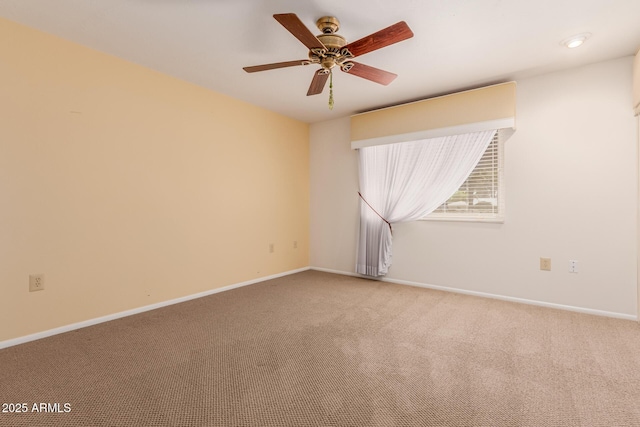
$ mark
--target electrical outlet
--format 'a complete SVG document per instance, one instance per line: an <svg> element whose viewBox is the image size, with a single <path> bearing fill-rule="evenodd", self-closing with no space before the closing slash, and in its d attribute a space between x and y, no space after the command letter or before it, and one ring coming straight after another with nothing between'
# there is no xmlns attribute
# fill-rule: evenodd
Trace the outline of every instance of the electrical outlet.
<svg viewBox="0 0 640 427"><path fill-rule="evenodd" d="M577 273L578 271L578 261L576 260L570 260L569 263L569 272L572 273Z"/></svg>
<svg viewBox="0 0 640 427"><path fill-rule="evenodd" d="M545 258L541 257L540 260L540 270L549 271L551 271L551 259L549 258Z"/></svg>
<svg viewBox="0 0 640 427"><path fill-rule="evenodd" d="M298 248L298 243L297 241L293 241L293 248L296 249Z"/></svg>
<svg viewBox="0 0 640 427"><path fill-rule="evenodd" d="M275 244L271 243L269 245L269 253L274 253L275 250L274 245Z"/></svg>
<svg viewBox="0 0 640 427"><path fill-rule="evenodd" d="M44 275L42 274L35 274L29 276L29 291L32 292L42 290L44 290Z"/></svg>

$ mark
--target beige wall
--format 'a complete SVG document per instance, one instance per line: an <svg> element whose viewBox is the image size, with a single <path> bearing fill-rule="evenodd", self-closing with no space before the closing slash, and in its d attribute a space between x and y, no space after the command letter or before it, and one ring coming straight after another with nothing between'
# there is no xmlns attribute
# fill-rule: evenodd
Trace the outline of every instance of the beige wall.
<svg viewBox="0 0 640 427"><path fill-rule="evenodd" d="M308 266L309 176L308 125L10 22L0 18L0 341L6 340L208 290ZM28 293L28 275L35 273L45 274L45 291ZM269 253L269 243L275 243L275 253Z"/></svg>
<svg viewBox="0 0 640 427"><path fill-rule="evenodd" d="M630 57L518 81L516 131L506 144L506 222L502 224L423 221L394 225L393 263L387 278L421 284L595 311L631 318L637 314L637 207L638 181L636 124L631 106L632 57ZM349 120L341 120L311 125L311 266L330 270L353 272L355 263L358 195L356 152L349 149ZM539 271L539 257L551 257L552 272ZM579 274L570 274L567 268L569 259L579 260ZM321 129L331 127L336 139L323 139Z"/></svg>
<svg viewBox="0 0 640 427"><path fill-rule="evenodd" d="M634 111L636 115L640 115L640 51L639 49L635 56L634 61L633 74L634 72L633 79L633 101Z"/></svg>

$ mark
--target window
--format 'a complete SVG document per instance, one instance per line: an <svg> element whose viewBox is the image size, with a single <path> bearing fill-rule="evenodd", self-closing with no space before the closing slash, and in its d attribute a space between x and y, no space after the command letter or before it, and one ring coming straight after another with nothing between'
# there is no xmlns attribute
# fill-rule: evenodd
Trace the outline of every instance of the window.
<svg viewBox="0 0 640 427"><path fill-rule="evenodd" d="M468 178L450 198L432 213L423 218L429 220L447 220L480 221L503 222L504 216L503 154L503 144L500 138L500 131L497 131L478 164Z"/></svg>

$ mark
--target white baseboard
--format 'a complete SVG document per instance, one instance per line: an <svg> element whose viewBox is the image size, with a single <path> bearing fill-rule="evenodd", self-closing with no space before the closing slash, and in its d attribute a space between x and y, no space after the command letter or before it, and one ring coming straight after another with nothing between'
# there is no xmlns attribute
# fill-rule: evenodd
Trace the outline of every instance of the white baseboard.
<svg viewBox="0 0 640 427"><path fill-rule="evenodd" d="M261 282L309 270L310 266L302 268L247 281L226 286L157 303L96 318L32 334L25 336L3 341L0 341L0 349L9 347L67 332L109 321L141 313L163 307L218 293Z"/></svg>
<svg viewBox="0 0 640 427"><path fill-rule="evenodd" d="M322 268L312 266L310 269L313 270L362 278L417 287L444 291L507 301L563 310L614 318L637 321L637 316L621 313L593 309L539 301L487 293L440 286L421 283L403 280L386 278L374 278L356 273L352 272L347 272Z"/></svg>
<svg viewBox="0 0 640 427"><path fill-rule="evenodd" d="M313 270L362 278L417 287L470 295L507 301L570 311L607 317L638 321L638 317L626 314L538 301L474 291L465 290L396 279L382 278L374 278L356 273L316 267L306 267L238 283L178 298L96 318L8 340L0 341L0 349L17 345L86 327L113 320L141 313L163 307L218 293L309 270Z"/></svg>

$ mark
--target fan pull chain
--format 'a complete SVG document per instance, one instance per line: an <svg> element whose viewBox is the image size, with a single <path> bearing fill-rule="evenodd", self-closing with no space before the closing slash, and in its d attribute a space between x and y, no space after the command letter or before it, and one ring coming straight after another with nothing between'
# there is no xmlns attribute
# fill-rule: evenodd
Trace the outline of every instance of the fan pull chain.
<svg viewBox="0 0 640 427"><path fill-rule="evenodd" d="M330 82L329 86L330 88L330 92L328 105L330 110L332 110L334 105L333 90L332 75L332 71L330 71L330 77L329 75Z"/></svg>

